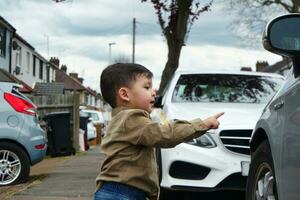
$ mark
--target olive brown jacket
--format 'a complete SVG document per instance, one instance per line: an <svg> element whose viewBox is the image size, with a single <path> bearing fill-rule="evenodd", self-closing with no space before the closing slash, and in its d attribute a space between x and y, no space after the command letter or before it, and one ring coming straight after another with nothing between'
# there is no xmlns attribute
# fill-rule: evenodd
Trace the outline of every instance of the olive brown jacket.
<svg viewBox="0 0 300 200"><path fill-rule="evenodd" d="M106 159L103 161L100 172L96 179L97 189L99 189L104 181L116 182L130 185L145 191L150 200L154 200L158 199L159 193L159 188L158 169L155 155L155 147L164 148L171 148L182 142L188 141L205 133L208 128L203 123L200 119L189 121L184 121L178 120L174 122L163 125L152 121L148 112L138 109L128 109L123 107L119 107L112 110L112 119L108 127L106 136L102 139L101 147L102 153L106 154Z"/></svg>

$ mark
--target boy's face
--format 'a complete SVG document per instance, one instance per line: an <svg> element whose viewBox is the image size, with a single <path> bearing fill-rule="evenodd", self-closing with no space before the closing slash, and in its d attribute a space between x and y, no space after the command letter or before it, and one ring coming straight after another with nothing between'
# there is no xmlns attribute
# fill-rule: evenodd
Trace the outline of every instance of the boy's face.
<svg viewBox="0 0 300 200"><path fill-rule="evenodd" d="M136 80L131 83L129 88L128 89L128 99L129 99L128 103L128 107L136 109L142 109L148 112L149 114L152 111L156 94L152 87L152 79L142 75L136 77Z"/></svg>

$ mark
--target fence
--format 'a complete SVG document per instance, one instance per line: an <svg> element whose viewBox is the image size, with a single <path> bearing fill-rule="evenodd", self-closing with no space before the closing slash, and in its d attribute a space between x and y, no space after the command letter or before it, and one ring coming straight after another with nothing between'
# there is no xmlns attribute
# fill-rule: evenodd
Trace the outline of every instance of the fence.
<svg viewBox="0 0 300 200"><path fill-rule="evenodd" d="M67 111L71 113L71 115L70 128L72 137L71 139L74 147L77 152L79 148L79 140L78 135L80 119L79 112L79 96L78 92L73 94L53 95L41 96L36 96L28 95L28 96L37 107L38 113L42 120L46 113Z"/></svg>

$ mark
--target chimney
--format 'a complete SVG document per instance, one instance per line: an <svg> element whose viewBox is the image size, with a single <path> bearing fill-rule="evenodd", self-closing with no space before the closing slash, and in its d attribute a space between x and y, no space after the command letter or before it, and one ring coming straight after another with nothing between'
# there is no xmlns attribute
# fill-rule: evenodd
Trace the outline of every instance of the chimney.
<svg viewBox="0 0 300 200"><path fill-rule="evenodd" d="M66 65L62 65L61 68L61 70L65 72L66 74L67 72L67 66Z"/></svg>
<svg viewBox="0 0 300 200"><path fill-rule="evenodd" d="M266 69L269 65L267 61L257 61L256 66L256 70L257 72L261 72L265 71L265 67Z"/></svg>
<svg viewBox="0 0 300 200"><path fill-rule="evenodd" d="M58 67L59 67L60 61L57 57L51 57L49 62L52 63Z"/></svg>
<svg viewBox="0 0 300 200"><path fill-rule="evenodd" d="M76 79L77 81L78 79L78 73L69 73L69 77L70 75L71 77Z"/></svg>
<svg viewBox="0 0 300 200"><path fill-rule="evenodd" d="M252 71L252 68L250 67L241 67L241 69L239 70L244 71Z"/></svg>
<svg viewBox="0 0 300 200"><path fill-rule="evenodd" d="M78 77L77 80L82 84L84 79L80 77Z"/></svg>

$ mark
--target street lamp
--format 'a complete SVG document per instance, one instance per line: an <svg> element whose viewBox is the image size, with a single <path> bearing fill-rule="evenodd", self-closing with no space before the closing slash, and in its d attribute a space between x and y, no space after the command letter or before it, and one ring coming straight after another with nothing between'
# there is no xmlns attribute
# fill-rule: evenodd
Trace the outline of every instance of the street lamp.
<svg viewBox="0 0 300 200"><path fill-rule="evenodd" d="M109 47L109 66L111 63L111 46L117 44L114 42L110 42L112 43L108 43Z"/></svg>

